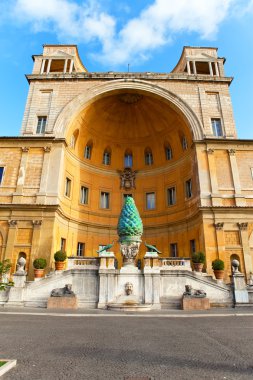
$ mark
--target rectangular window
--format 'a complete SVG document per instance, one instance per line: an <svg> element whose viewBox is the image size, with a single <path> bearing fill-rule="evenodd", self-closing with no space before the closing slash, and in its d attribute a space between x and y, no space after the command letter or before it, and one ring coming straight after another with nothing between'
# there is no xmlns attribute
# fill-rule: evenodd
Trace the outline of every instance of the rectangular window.
<svg viewBox="0 0 253 380"><path fill-rule="evenodd" d="M165 152L166 156L166 160L171 160L172 158L172 152L171 148L167 147L166 146Z"/></svg>
<svg viewBox="0 0 253 380"><path fill-rule="evenodd" d="M107 192L101 192L100 199L100 208L105 209L109 209L109 200L110 194Z"/></svg>
<svg viewBox="0 0 253 380"><path fill-rule="evenodd" d="M85 246L85 244L81 242L78 242L77 247L77 254L75 255L80 256L84 256Z"/></svg>
<svg viewBox="0 0 253 380"><path fill-rule="evenodd" d="M86 145L84 153L84 158L89 159L91 159L92 146L90 145Z"/></svg>
<svg viewBox="0 0 253 380"><path fill-rule="evenodd" d="M191 239L193 240L190 240L190 252L192 255L195 251L196 253L196 243L195 239Z"/></svg>
<svg viewBox="0 0 253 380"><path fill-rule="evenodd" d="M71 191L71 181L67 176L65 184L65 196L70 197Z"/></svg>
<svg viewBox="0 0 253 380"><path fill-rule="evenodd" d="M168 206L174 205L176 202L176 191L175 187L172 187L167 189L167 200Z"/></svg>
<svg viewBox="0 0 253 380"><path fill-rule="evenodd" d="M211 120L213 135L219 137L223 135L222 131L221 120L222 119L212 119Z"/></svg>
<svg viewBox="0 0 253 380"><path fill-rule="evenodd" d="M88 197L89 189L87 187L83 186L81 186L80 197L80 203L83 204L88 204Z"/></svg>
<svg viewBox="0 0 253 380"><path fill-rule="evenodd" d="M178 252L177 243L171 243L170 246L170 256L173 257L178 257Z"/></svg>
<svg viewBox="0 0 253 380"><path fill-rule="evenodd" d="M155 193L153 192L149 192L151 193L146 193L146 209L150 210L155 209Z"/></svg>
<svg viewBox="0 0 253 380"><path fill-rule="evenodd" d="M64 252L66 251L66 239L65 238L61 238L60 246L60 250Z"/></svg>
<svg viewBox="0 0 253 380"><path fill-rule="evenodd" d="M192 196L192 183L191 179L190 179L186 181L185 184L185 188L186 198L191 198Z"/></svg>
<svg viewBox="0 0 253 380"><path fill-rule="evenodd" d="M131 154L126 154L124 158L124 166L127 167L132 167L133 163L133 158Z"/></svg>
<svg viewBox="0 0 253 380"><path fill-rule="evenodd" d="M4 167L0 167L0 186L2 184L4 171Z"/></svg>
<svg viewBox="0 0 253 380"><path fill-rule="evenodd" d="M37 127L36 132L37 134L41 134L45 133L45 130L47 121L47 117L45 116L40 116L39 118L38 116Z"/></svg>

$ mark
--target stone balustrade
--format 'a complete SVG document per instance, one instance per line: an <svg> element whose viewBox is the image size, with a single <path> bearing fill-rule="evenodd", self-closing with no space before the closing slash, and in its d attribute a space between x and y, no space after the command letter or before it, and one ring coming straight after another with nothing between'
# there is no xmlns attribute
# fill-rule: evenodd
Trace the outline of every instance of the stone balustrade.
<svg viewBox="0 0 253 380"><path fill-rule="evenodd" d="M98 269L99 265L99 258L93 257L68 257L68 262L67 269L83 269L81 270L90 269Z"/></svg>
<svg viewBox="0 0 253 380"><path fill-rule="evenodd" d="M169 257L171 258L161 258L159 259L162 271L163 270L183 270L192 271L191 264L191 259L189 258L173 258Z"/></svg>

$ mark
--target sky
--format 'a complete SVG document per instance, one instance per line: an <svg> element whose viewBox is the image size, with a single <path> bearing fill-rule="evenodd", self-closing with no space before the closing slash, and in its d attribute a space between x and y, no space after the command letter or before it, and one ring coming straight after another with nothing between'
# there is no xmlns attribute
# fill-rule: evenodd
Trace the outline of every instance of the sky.
<svg viewBox="0 0 253 380"><path fill-rule="evenodd" d="M170 72L178 62L183 46L210 46L218 48L218 56L226 58L225 75L234 77L230 89L238 137L244 139L253 139L253 66L253 0L116 0L0 0L0 76L1 90L0 107L1 113L0 136L19 136L29 86L24 75L32 72L33 62L31 56L35 54L42 54L42 44L77 44L82 62L90 72L127 71L129 66L131 72Z"/></svg>

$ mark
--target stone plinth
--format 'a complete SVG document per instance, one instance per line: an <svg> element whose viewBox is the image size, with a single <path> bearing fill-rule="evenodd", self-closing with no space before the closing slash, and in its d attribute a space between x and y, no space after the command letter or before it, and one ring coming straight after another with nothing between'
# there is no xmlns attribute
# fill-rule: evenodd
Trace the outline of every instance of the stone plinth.
<svg viewBox="0 0 253 380"><path fill-rule="evenodd" d="M210 309L210 303L208 298L201 298L187 297L183 297L182 300L182 309L185 310L206 310Z"/></svg>
<svg viewBox="0 0 253 380"><path fill-rule="evenodd" d="M77 301L77 297L75 296L73 297L50 297L48 298L47 307L49 309L77 309L78 306Z"/></svg>

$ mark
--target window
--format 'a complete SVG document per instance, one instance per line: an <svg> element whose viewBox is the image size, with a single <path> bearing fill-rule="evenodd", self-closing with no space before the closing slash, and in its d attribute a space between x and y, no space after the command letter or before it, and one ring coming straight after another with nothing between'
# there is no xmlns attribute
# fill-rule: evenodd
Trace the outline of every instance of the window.
<svg viewBox="0 0 253 380"><path fill-rule="evenodd" d="M84 158L89 159L91 159L92 149L92 143L88 143L85 148L84 154Z"/></svg>
<svg viewBox="0 0 253 380"><path fill-rule="evenodd" d="M71 191L71 181L67 176L65 184L65 196L70 197Z"/></svg>
<svg viewBox="0 0 253 380"><path fill-rule="evenodd" d="M101 192L100 199L100 208L105 209L109 209L109 200L110 194L107 192Z"/></svg>
<svg viewBox="0 0 253 380"><path fill-rule="evenodd" d="M133 163L133 157L131 153L126 153L124 157L124 166L127 167L132 167Z"/></svg>
<svg viewBox="0 0 253 380"><path fill-rule="evenodd" d="M192 254L196 252L196 243L195 239L191 239L193 240L190 240L190 253Z"/></svg>
<svg viewBox="0 0 253 380"><path fill-rule="evenodd" d="M153 163L153 157L152 152L150 148L146 148L145 151L145 164L148 165L152 165Z"/></svg>
<svg viewBox="0 0 253 380"><path fill-rule="evenodd" d="M166 160L171 160L172 158L172 149L168 146L166 146L165 149L165 154Z"/></svg>
<svg viewBox="0 0 253 380"><path fill-rule="evenodd" d="M81 242L78 242L77 247L77 254L75 255L80 256L84 256L85 244Z"/></svg>
<svg viewBox="0 0 253 380"><path fill-rule="evenodd" d="M188 146L186 137L184 136L183 135L181 142L182 142L182 146L183 150L187 150Z"/></svg>
<svg viewBox="0 0 253 380"><path fill-rule="evenodd" d="M64 252L66 251L66 239L65 238L61 238L60 245L60 250Z"/></svg>
<svg viewBox="0 0 253 380"><path fill-rule="evenodd" d="M168 206L174 205L176 202L176 191L175 187L172 187L167 189L167 200Z"/></svg>
<svg viewBox="0 0 253 380"><path fill-rule="evenodd" d="M223 135L222 131L221 120L222 119L211 119L211 120L213 135L219 137Z"/></svg>
<svg viewBox="0 0 253 380"><path fill-rule="evenodd" d="M0 186L2 184L4 171L4 167L0 167Z"/></svg>
<svg viewBox="0 0 253 380"><path fill-rule="evenodd" d="M178 257L178 252L177 243L171 243L170 246L170 256L173 257Z"/></svg>
<svg viewBox="0 0 253 380"><path fill-rule="evenodd" d="M87 187L83 186L81 186L80 197L80 203L83 204L88 204L88 199L89 189Z"/></svg>
<svg viewBox="0 0 253 380"><path fill-rule="evenodd" d="M41 134L45 133L45 130L47 121L47 117L45 116L42 116L38 117L37 125L37 129L36 132L37 134Z"/></svg>
<svg viewBox="0 0 253 380"><path fill-rule="evenodd" d="M149 192L151 193L146 193L146 209L150 210L155 209L155 193L153 192Z"/></svg>
<svg viewBox="0 0 253 380"><path fill-rule="evenodd" d="M111 159L111 153L108 151L104 151L103 156L103 164L106 165L110 165Z"/></svg>
<svg viewBox="0 0 253 380"><path fill-rule="evenodd" d="M191 179L190 179L186 181L185 184L185 188L186 198L191 198L192 196L192 183Z"/></svg>

